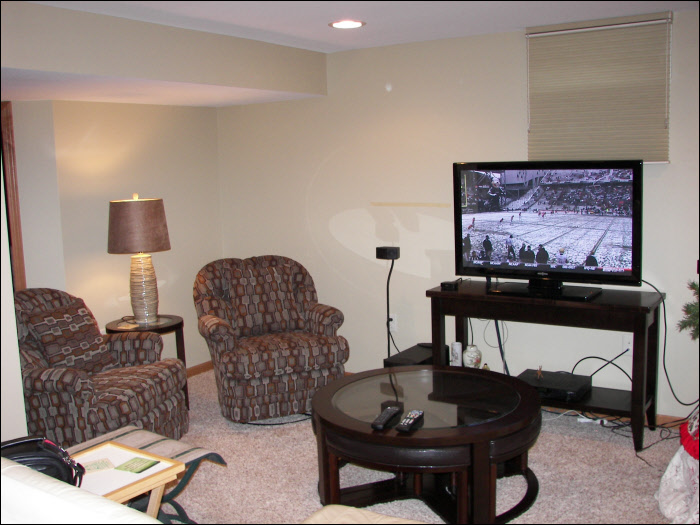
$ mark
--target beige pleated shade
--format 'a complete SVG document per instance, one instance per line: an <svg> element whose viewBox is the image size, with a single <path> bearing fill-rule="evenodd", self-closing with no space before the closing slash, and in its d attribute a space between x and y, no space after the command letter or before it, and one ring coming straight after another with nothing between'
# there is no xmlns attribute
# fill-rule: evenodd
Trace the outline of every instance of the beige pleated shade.
<svg viewBox="0 0 700 525"><path fill-rule="evenodd" d="M166 251L171 249L163 199L140 199L136 198L131 200L124 200L110 201L108 244L108 254L128 254Z"/></svg>
<svg viewBox="0 0 700 525"><path fill-rule="evenodd" d="M642 159L646 162L667 162L669 158L669 109L672 13L654 13L647 15L531 28L527 28L528 56L528 160Z"/></svg>

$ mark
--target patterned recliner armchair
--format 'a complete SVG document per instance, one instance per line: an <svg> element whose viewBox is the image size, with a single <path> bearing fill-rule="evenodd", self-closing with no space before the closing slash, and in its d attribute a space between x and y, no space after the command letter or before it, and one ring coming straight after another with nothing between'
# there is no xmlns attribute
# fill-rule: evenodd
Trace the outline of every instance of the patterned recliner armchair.
<svg viewBox="0 0 700 525"><path fill-rule="evenodd" d="M317 294L312 277L302 265L286 257L269 255L244 259L227 258L212 262L203 267L196 276L193 293L199 331L207 342L211 355L222 415L235 423L309 412L313 393L331 381L344 375L344 365L349 355L348 341L336 332L345 320L342 312L336 308L318 303Z"/></svg>
<svg viewBox="0 0 700 525"><path fill-rule="evenodd" d="M186 382L186 368L179 359L160 359L163 343L159 334L148 332L136 332L102 335L91 312L82 300L62 291L46 288L33 288L16 292L14 299L27 422L30 435L40 435L67 447L131 424L176 440L188 431L189 419L183 388Z"/></svg>

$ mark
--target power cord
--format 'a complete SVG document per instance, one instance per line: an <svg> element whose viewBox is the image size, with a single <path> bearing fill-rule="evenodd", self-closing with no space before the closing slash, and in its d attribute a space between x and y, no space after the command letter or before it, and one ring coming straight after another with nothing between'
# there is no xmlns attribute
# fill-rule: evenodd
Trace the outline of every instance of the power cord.
<svg viewBox="0 0 700 525"><path fill-rule="evenodd" d="M505 353L501 339L501 336L498 323L498 320L494 320L495 328L498 342L498 346L501 356L503 364L505 374L510 376L510 374L505 356Z"/></svg>
<svg viewBox="0 0 700 525"><path fill-rule="evenodd" d="M312 413L305 413L303 414L297 414L300 416L305 416L298 419L288 421L269 423L265 423L247 422L243 423L250 426L282 426L307 421L312 418Z"/></svg>
<svg viewBox="0 0 700 525"><path fill-rule="evenodd" d="M390 281L394 266L395 259L392 259L390 268L387 280L386 289L386 298L387 296L386 305L387 312L386 319L387 341L387 357L391 357L391 342L393 339L390 328L391 319L390 314Z"/></svg>
<svg viewBox="0 0 700 525"><path fill-rule="evenodd" d="M690 403L686 403L680 400L674 390L666 366L666 353L667 335L668 331L665 299L657 287L647 281L642 280L642 282L652 287L659 295L661 297L663 310L664 332L663 344L662 361L663 369L670 389L674 397L678 403L684 406L692 406L697 405L700 400L700 398Z"/></svg>
<svg viewBox="0 0 700 525"><path fill-rule="evenodd" d="M506 375L510 375L505 354L504 346L508 338L508 333L507 326L504 321L500 321L504 334L504 339L501 341L501 337L498 320L494 320L496 334L497 336L497 341L496 345L489 343L487 339L486 334L489 324L488 322L484 327L483 336L485 343L491 348L498 348L503 364L503 370ZM485 319L478 319L482 321L490 321ZM473 340L473 331L472 333L472 342Z"/></svg>
<svg viewBox="0 0 700 525"><path fill-rule="evenodd" d="M611 364L617 368L625 374L632 383L632 377L622 368L618 365L614 363L614 361L629 351L630 348L626 349L611 360L607 360L601 357L595 356L591 356L585 357L579 360L574 366L571 371L572 375L573 374L577 366L582 362L589 359L596 359L600 360L605 361L605 364L589 375L591 377L601 370L607 366Z"/></svg>

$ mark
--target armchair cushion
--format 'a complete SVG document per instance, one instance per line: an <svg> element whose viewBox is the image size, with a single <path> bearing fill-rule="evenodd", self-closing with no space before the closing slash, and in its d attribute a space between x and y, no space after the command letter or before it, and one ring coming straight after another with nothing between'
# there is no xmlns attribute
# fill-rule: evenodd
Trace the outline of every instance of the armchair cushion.
<svg viewBox="0 0 700 525"><path fill-rule="evenodd" d="M304 320L293 291L291 269L287 266L269 266L265 267L253 266L236 269L233 273L230 295L234 300L233 305L237 321L237 326L241 337L255 336L270 333L285 332L302 329L304 325Z"/></svg>
<svg viewBox="0 0 700 525"><path fill-rule="evenodd" d="M174 398L181 391L186 379L186 370L179 360L172 358L137 367L115 368L92 376L95 394L94 407L94 419L91 423L96 424L100 421L109 422L109 429L118 428L130 424L135 420L139 420L155 410L162 400ZM119 424L115 425L115 419Z"/></svg>
<svg viewBox="0 0 700 525"><path fill-rule="evenodd" d="M103 344L103 339L91 313L82 300L78 299L72 303L50 311L39 312L29 316L27 327L29 331L43 347L43 352L50 368L62 367L82 369L90 373L96 373L115 365L114 356L108 347Z"/></svg>
<svg viewBox="0 0 700 525"><path fill-rule="evenodd" d="M221 360L222 365L230 377L240 380L246 380L277 376L285 374L307 372L313 370L330 369L347 361L347 345L345 340L337 337L317 335L306 332L289 332L257 336L241 339L235 351L223 354Z"/></svg>

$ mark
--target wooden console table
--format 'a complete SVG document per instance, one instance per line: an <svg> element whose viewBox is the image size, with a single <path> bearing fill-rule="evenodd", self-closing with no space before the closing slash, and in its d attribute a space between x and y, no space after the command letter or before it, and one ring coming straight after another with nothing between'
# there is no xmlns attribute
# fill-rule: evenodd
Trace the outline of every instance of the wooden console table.
<svg viewBox="0 0 700 525"><path fill-rule="evenodd" d="M656 427L656 406L658 363L659 309L665 294L632 290L605 290L591 301L583 302L529 297L503 296L487 293L486 281L462 281L457 291L442 291L439 287L428 290L426 294L431 300L433 364L448 364L445 348L445 316L455 316L456 340L464 344L467 338L465 318L475 318L629 332L633 333L632 380L631 391L597 387L593 387L591 393L579 402L548 400L544 401L548 406L630 417L635 451L643 448L645 416L650 430Z"/></svg>

